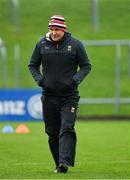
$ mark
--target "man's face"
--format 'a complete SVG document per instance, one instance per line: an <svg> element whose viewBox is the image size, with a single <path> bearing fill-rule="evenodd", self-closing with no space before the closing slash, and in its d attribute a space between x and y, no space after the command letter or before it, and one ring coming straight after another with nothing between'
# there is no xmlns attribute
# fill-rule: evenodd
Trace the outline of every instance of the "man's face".
<svg viewBox="0 0 130 180"><path fill-rule="evenodd" d="M63 38L64 34L65 33L61 30L57 29L49 29L50 34L53 41L59 41Z"/></svg>

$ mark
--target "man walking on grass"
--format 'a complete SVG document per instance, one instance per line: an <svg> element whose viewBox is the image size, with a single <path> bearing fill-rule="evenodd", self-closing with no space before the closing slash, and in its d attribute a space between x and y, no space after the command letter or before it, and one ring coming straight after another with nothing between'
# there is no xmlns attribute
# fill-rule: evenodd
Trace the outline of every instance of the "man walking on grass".
<svg viewBox="0 0 130 180"><path fill-rule="evenodd" d="M45 124L45 131L48 135L48 139L50 150L54 159L56 167L55 172L60 173L67 173L69 166L74 166L76 150L76 141L77 141L75 129L74 128L76 119L79 97L78 87L82 80L87 76L91 69L91 65L87 56L85 49L80 41L72 37L70 33L66 31L66 23L64 17L60 15L55 15L50 18L48 26L49 31L36 45L33 51L29 65L29 69L34 79L39 86L43 88L43 93L41 99L42 101L43 113ZM42 66L42 73L40 70L40 66Z"/></svg>

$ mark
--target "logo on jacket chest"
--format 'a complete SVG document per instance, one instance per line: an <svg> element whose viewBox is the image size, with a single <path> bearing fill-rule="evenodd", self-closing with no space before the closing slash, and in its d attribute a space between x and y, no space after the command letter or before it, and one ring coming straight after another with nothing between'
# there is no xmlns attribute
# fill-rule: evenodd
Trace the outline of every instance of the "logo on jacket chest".
<svg viewBox="0 0 130 180"><path fill-rule="evenodd" d="M70 51L72 50L72 46L70 45L69 44L67 50Z"/></svg>
<svg viewBox="0 0 130 180"><path fill-rule="evenodd" d="M45 46L44 49L49 50L47 49L51 49L47 46Z"/></svg>

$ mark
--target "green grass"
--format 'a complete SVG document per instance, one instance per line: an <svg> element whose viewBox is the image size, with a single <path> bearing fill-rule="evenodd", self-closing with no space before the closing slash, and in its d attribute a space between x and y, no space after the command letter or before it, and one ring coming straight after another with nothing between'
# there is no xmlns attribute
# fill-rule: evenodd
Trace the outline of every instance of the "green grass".
<svg viewBox="0 0 130 180"><path fill-rule="evenodd" d="M44 133L44 125L40 122L31 122L25 124L30 128L31 132L30 134L6 134L0 133L0 178L3 179L67 179L126 179L130 178L130 122L128 121L91 121L85 122L77 121L76 127L78 138L77 149L76 164L74 168L70 168L68 174L53 174L54 164L52 158L49 151L47 141L47 137ZM15 129L20 123L7 123L3 122L5 123L0 123L0 131L4 126L6 124L11 124Z"/></svg>

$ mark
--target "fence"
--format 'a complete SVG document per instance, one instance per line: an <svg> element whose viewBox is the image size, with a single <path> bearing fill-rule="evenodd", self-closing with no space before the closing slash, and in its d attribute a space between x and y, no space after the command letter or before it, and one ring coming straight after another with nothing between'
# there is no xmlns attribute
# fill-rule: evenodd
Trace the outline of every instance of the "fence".
<svg viewBox="0 0 130 180"><path fill-rule="evenodd" d="M7 58L8 54L7 49L1 37L0 39L0 64L2 68L1 69L1 75L2 87L7 88L8 88L8 75L9 77L8 68L8 56ZM19 85L19 78L20 80L19 74L19 70L20 70L19 66L19 62L20 56L19 58L20 52L19 52L20 50L19 45L17 42L14 46L13 50L14 52L13 58L15 63L14 64L14 77L15 87L17 88Z"/></svg>
<svg viewBox="0 0 130 180"><path fill-rule="evenodd" d="M130 98L121 98L120 95L121 92L120 87L121 80L120 76L121 70L121 63L122 59L121 48L123 46L127 46L128 48L128 56L127 62L128 66L128 77L130 77L130 40L85 40L81 41L83 42L85 46L94 46L92 47L100 46L115 46L116 52L116 59L115 76L115 98L89 98L81 99L81 104L115 104L115 112L117 113L119 112L119 108L120 104L129 104L130 102Z"/></svg>
<svg viewBox="0 0 130 180"><path fill-rule="evenodd" d="M1 68L2 74L2 78L1 78L3 82L3 87L7 87L7 83L8 79L7 81L8 74L8 71L7 66L8 68L7 63L7 52L6 48L4 44L4 40L3 42L2 38L0 38L0 57L2 65Z"/></svg>
<svg viewBox="0 0 130 180"><path fill-rule="evenodd" d="M113 98L100 98L102 97L96 98L84 98L80 100L80 104L114 104L115 106L115 112L118 113L120 104L128 104L130 103L130 99L129 97L123 98L121 96L121 91L120 87L121 79L121 68L122 56L121 49L123 46L127 46L128 48L128 58L127 62L128 72L128 77L130 77L130 40L83 40L84 45L88 47L90 46L95 48L101 46L105 47L106 46L114 46L116 51L115 50L116 56L115 77L115 97ZM7 51L1 38L0 39L0 53L2 61L2 71L3 87L7 87L8 70L7 61ZM19 68L17 68L18 66L19 60L18 60L20 56L19 53L19 44L18 46L14 46L14 61L16 61L16 66L14 69L15 73L14 71L16 86L15 85L16 89L18 84L17 82L20 82L18 78L19 78L19 71L18 73Z"/></svg>

